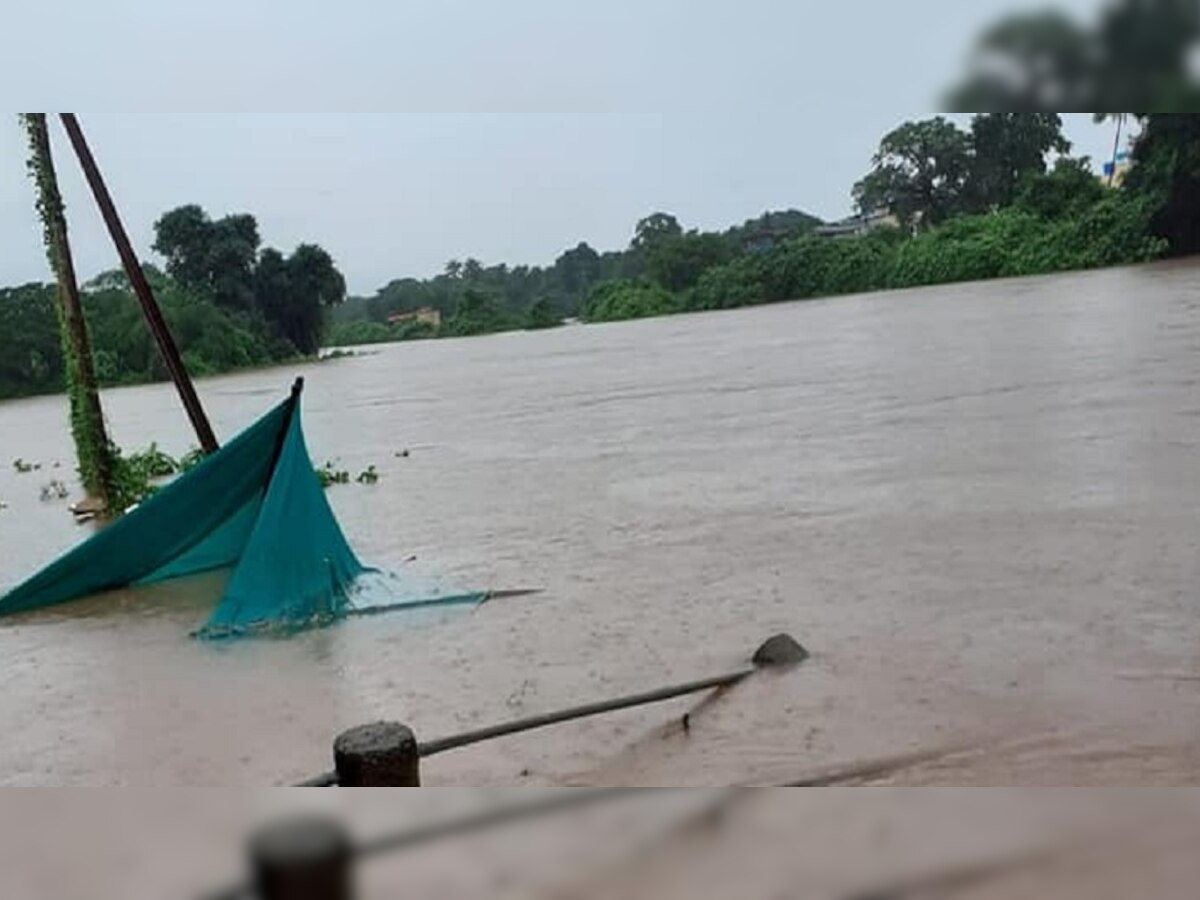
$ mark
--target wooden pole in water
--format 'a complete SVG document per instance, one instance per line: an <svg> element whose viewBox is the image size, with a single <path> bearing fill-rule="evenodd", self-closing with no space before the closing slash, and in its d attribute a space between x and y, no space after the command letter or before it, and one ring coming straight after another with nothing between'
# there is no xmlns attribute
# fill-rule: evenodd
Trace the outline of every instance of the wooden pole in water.
<svg viewBox="0 0 1200 900"><path fill-rule="evenodd" d="M75 114L61 113L60 118L79 160L134 291L138 298L166 365L204 452L209 455L218 449L218 443L162 314L131 245Z"/></svg>
<svg viewBox="0 0 1200 900"><path fill-rule="evenodd" d="M43 223L46 251L57 281L58 309L63 336L63 343L71 417L71 429L76 448L81 479L87 492L107 508L113 499L113 455L103 416L87 324L82 309L69 241L63 204L59 190L44 113L25 113L23 117L30 143L30 170L36 182L38 210Z"/></svg>

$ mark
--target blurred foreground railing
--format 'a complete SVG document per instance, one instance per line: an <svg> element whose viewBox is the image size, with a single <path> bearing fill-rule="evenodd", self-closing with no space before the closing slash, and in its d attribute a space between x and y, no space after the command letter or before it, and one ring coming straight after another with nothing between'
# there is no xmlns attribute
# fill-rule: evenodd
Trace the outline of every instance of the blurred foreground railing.
<svg viewBox="0 0 1200 900"><path fill-rule="evenodd" d="M354 872L357 862L382 853L414 848L446 838L456 837L557 813L664 789L608 788L557 790L553 796L500 807L450 821L384 834L364 842L355 842L346 826L336 818L317 815L296 817L270 824L251 836L248 846L248 876L243 882L206 896L203 900L352 900L356 897Z"/></svg>

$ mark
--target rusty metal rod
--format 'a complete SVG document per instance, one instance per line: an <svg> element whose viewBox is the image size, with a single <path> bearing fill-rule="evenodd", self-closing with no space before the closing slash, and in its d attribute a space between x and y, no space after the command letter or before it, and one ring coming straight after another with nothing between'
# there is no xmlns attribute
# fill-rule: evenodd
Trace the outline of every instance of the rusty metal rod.
<svg viewBox="0 0 1200 900"><path fill-rule="evenodd" d="M457 735L419 743L419 753L422 758L495 738L549 726L591 716L663 701L711 689L729 687L743 680L756 671L753 666L734 672L606 701L583 705L556 712L534 716Z"/></svg>
<svg viewBox="0 0 1200 900"><path fill-rule="evenodd" d="M119 217L114 204L75 115L61 112L60 119L75 151L130 282L138 298L171 377L175 384L203 451L207 454L215 452L219 445L165 321Z"/></svg>
<svg viewBox="0 0 1200 900"><path fill-rule="evenodd" d="M750 666L724 674L610 700L578 706L556 712L539 715L417 744L416 757L422 758L488 740L596 715L663 701L703 691L730 687L763 669L788 669L808 658L808 651L787 634L778 634L764 642L755 653ZM310 787L338 786L340 782L337 772L327 772L294 785Z"/></svg>

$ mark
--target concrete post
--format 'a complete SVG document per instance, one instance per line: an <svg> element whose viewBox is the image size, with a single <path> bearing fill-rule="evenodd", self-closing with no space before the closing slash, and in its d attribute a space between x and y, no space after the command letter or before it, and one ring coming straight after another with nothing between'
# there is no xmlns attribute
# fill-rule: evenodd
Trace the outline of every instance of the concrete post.
<svg viewBox="0 0 1200 900"><path fill-rule="evenodd" d="M412 731L401 723L379 722L353 728L338 736L334 744L334 753L338 782L341 787L420 787L419 765L420 753L417 741Z"/></svg>

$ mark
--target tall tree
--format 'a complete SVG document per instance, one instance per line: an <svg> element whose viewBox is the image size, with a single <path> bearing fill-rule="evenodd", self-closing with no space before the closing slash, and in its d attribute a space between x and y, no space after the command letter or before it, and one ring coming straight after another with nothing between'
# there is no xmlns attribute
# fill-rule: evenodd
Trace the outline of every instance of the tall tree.
<svg viewBox="0 0 1200 900"><path fill-rule="evenodd" d="M601 278L601 259L599 254L585 242L581 242L574 248L564 252L555 260L554 269L563 290L572 295L578 297L585 295L592 284Z"/></svg>
<svg viewBox="0 0 1200 900"><path fill-rule="evenodd" d="M735 254L735 245L723 235L692 230L684 234L664 236L651 243L644 251L645 274L670 291L681 291L694 286L706 269L729 262Z"/></svg>
<svg viewBox="0 0 1200 900"><path fill-rule="evenodd" d="M678 221L673 215L661 212L656 212L638 221L635 227L635 233L631 243L631 248L636 251L645 251L663 240L679 236L684 232Z"/></svg>
<svg viewBox="0 0 1200 900"><path fill-rule="evenodd" d="M969 136L942 116L918 122L907 122L885 135L873 159L873 170L854 186L853 193L857 205L863 213L886 208L907 226L930 227L963 210L964 192L971 165L971 144Z"/></svg>
<svg viewBox="0 0 1200 900"><path fill-rule="evenodd" d="M1030 175L1040 175L1046 173L1048 153L1066 154L1072 146L1062 133L1062 118L1056 113L983 113L975 116L971 125L971 139L973 151L969 181L967 189L971 204L978 209L988 209L1010 205L1015 198L1021 180Z"/></svg>
<svg viewBox="0 0 1200 900"><path fill-rule="evenodd" d="M258 267L256 285L260 307L279 332L303 354L314 354L319 350L327 309L343 302L346 296L345 280L326 251L315 244L300 244L286 261L274 248L264 251Z"/></svg>
<svg viewBox="0 0 1200 900"><path fill-rule="evenodd" d="M28 168L37 190L36 206L43 225L43 234L48 259L57 281L57 305L66 371L72 437L75 443L80 477L85 490L107 509L116 496L114 481L115 455L104 422L87 323L82 309L68 236L64 207L58 185L44 113L25 113L22 118L28 137L30 154Z"/></svg>
<svg viewBox="0 0 1200 900"><path fill-rule="evenodd" d="M1152 212L1150 226L1154 234L1167 240L1173 255L1200 253L1200 210L1195 199L1200 196L1200 114L1144 113L1142 131L1135 143L1133 152L1134 164L1124 182L1125 189L1148 204Z"/></svg>
<svg viewBox="0 0 1200 900"><path fill-rule="evenodd" d="M202 208L194 204L177 208L163 215L156 223L154 249L165 257L168 273L186 287L208 293L219 305L248 311L254 304L254 273L260 241L256 219L250 214L229 215L213 221Z"/></svg>

